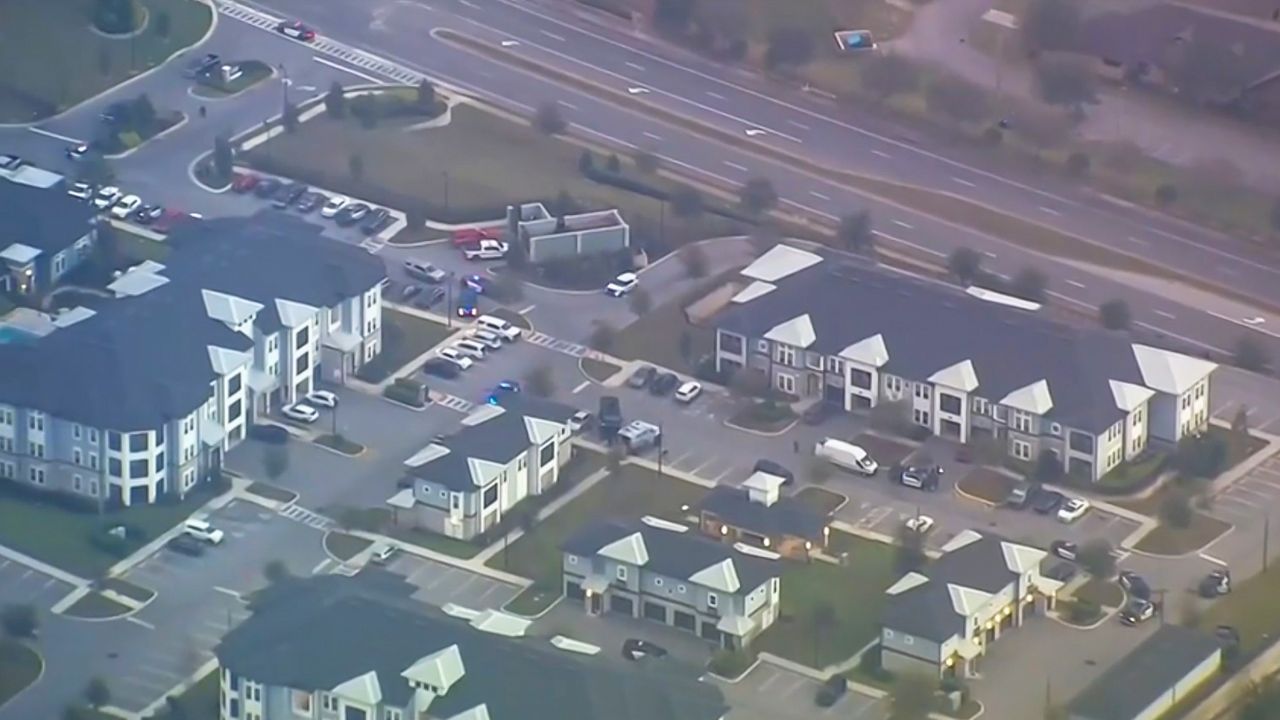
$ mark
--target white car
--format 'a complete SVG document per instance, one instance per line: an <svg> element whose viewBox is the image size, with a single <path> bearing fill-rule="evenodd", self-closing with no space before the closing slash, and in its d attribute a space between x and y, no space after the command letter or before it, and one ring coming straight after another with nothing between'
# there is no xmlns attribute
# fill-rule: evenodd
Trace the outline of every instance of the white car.
<svg viewBox="0 0 1280 720"><path fill-rule="evenodd" d="M496 350L502 348L503 344L503 339L494 333L482 328L473 328L467 332L468 338L482 345L489 350Z"/></svg>
<svg viewBox="0 0 1280 720"><path fill-rule="evenodd" d="M605 288L606 293L614 297L621 297L629 293L637 287L638 283L638 276L634 273L628 272L620 274L612 281Z"/></svg>
<svg viewBox="0 0 1280 720"><path fill-rule="evenodd" d="M336 195L329 198L321 210L321 216L325 218L334 218L350 201L346 196Z"/></svg>
<svg viewBox="0 0 1280 720"><path fill-rule="evenodd" d="M453 343L451 347L455 349L462 354L478 360L484 359L486 354L486 349L484 345L474 340L464 339Z"/></svg>
<svg viewBox="0 0 1280 720"><path fill-rule="evenodd" d="M1082 498L1071 498L1060 507L1057 514L1058 519L1062 522L1069 523L1076 521L1085 515L1090 508L1090 503L1086 500Z"/></svg>
<svg viewBox="0 0 1280 720"><path fill-rule="evenodd" d="M683 403L690 403L700 396L703 387L697 381L687 381L680 386L676 391L674 396L677 401Z"/></svg>
<svg viewBox="0 0 1280 720"><path fill-rule="evenodd" d="M299 403L285 407L281 412L289 419L304 423L315 423L319 418L319 412L313 407L304 403Z"/></svg>
<svg viewBox="0 0 1280 720"><path fill-rule="evenodd" d="M404 266L406 274L433 284L438 284L446 280L448 276L446 272L433 264L428 262L410 259L404 262Z"/></svg>
<svg viewBox="0 0 1280 720"><path fill-rule="evenodd" d="M588 425L592 418L591 412L585 410L581 410L574 413L571 417L568 422L571 431L576 432L580 431Z"/></svg>
<svg viewBox="0 0 1280 720"><path fill-rule="evenodd" d="M184 522L183 531L186 534L210 544L216 545L221 543L224 538L224 534L222 530L214 527L206 521L197 519L190 519Z"/></svg>
<svg viewBox="0 0 1280 720"><path fill-rule="evenodd" d="M93 195L93 188L90 184L83 182L77 182L68 189L68 195L74 198L82 200L89 200Z"/></svg>
<svg viewBox="0 0 1280 720"><path fill-rule="evenodd" d="M507 243L501 241L490 239L483 239L477 245L464 248L463 253L466 260L496 260L504 258L510 248Z"/></svg>
<svg viewBox="0 0 1280 720"><path fill-rule="evenodd" d="M932 517L925 515L918 515L907 520L906 525L907 529L919 534L924 534L929 532L933 527L935 522Z"/></svg>
<svg viewBox="0 0 1280 720"><path fill-rule="evenodd" d="M489 315L482 315L476 319L476 325L479 327L494 333L501 337L508 342L513 342L521 337L521 328L516 327L509 322L500 318Z"/></svg>
<svg viewBox="0 0 1280 720"><path fill-rule="evenodd" d="M474 363L473 359L451 346L439 350L437 354L442 358L451 362L458 366L462 370L468 370Z"/></svg>
<svg viewBox="0 0 1280 720"><path fill-rule="evenodd" d="M142 203L141 199L136 195L127 195L116 202L116 204L111 208L110 213L113 217L120 219L125 219L139 207Z"/></svg>
<svg viewBox="0 0 1280 720"><path fill-rule="evenodd" d="M339 400L337 395L330 391L322 390L318 390L307 394L306 397L307 402L316 407L333 408L337 408Z"/></svg>
<svg viewBox="0 0 1280 720"><path fill-rule="evenodd" d="M101 210L105 210L114 204L121 195L120 189L114 186L106 186L98 190L93 200L94 207Z"/></svg>

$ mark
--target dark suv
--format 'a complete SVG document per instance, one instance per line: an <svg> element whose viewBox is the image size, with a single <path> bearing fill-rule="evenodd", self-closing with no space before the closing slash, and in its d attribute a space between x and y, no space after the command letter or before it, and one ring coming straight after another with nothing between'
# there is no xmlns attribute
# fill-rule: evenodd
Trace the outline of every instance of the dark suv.
<svg viewBox="0 0 1280 720"><path fill-rule="evenodd" d="M619 400L616 396L604 395L599 398L598 419L600 432L602 437L608 440L612 440L624 422Z"/></svg>

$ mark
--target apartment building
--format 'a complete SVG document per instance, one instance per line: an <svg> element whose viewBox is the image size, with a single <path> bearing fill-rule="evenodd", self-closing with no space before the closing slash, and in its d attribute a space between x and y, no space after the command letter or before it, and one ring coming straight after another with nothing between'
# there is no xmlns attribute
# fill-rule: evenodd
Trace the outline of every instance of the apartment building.
<svg viewBox="0 0 1280 720"><path fill-rule="evenodd" d="M607 612L647 619L690 632L720 647L739 650L775 622L780 612L782 562L777 554L740 543L730 546L704 538L684 525L648 516L632 522L602 521L584 526L562 545L564 593L569 601L580 603L591 616Z"/></svg>
<svg viewBox="0 0 1280 720"><path fill-rule="evenodd" d="M90 256L96 239L97 215L92 206L67 194L61 177L26 165L24 172L0 178L0 291L21 295L40 295L52 289L62 277Z"/></svg>
<svg viewBox="0 0 1280 720"><path fill-rule="evenodd" d="M739 487L716 485L697 506L700 531L708 537L729 543L742 542L769 550L789 559L805 561L828 546L830 517L809 504L781 494L785 479L765 472L755 472Z"/></svg>
<svg viewBox="0 0 1280 720"><path fill-rule="evenodd" d="M299 400L322 379L340 379L376 355L381 346L381 287L386 275L381 261L357 248L322 238L317 227L289 218L219 220L186 224L169 238L172 249L163 264L147 261L118 277L109 288L115 297L94 310L80 309L74 322L31 342L0 345L0 479L126 506L153 503L166 494L182 495L220 469L223 454L241 440L256 416Z"/></svg>
<svg viewBox="0 0 1280 720"><path fill-rule="evenodd" d="M717 370L749 368L764 374L775 391L801 399L822 399L849 411L889 410L937 435L964 443L987 438L1016 459L1031 462L1048 452L1058 459L1064 472L1095 481L1123 462L1140 456L1153 440L1171 443L1204 431L1209 424L1211 378L1217 366L1206 360L1142 344L1107 331L1064 326L1039 315L1035 304L976 288L965 290L876 268L844 263L805 250L778 244L742 271L737 291L712 320L717 332L715 358Z"/></svg>

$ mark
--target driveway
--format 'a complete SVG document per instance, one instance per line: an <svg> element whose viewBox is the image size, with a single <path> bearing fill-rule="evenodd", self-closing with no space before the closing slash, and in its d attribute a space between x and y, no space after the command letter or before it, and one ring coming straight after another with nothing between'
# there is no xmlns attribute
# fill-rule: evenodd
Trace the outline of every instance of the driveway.
<svg viewBox="0 0 1280 720"><path fill-rule="evenodd" d="M1280 435L1280 406L1264 399L1274 396L1275 387L1269 385L1265 389L1259 384L1267 381L1252 373L1226 366L1220 368L1214 377L1211 397L1213 418L1228 423L1233 422L1241 406L1247 410L1250 428Z"/></svg>
<svg viewBox="0 0 1280 720"><path fill-rule="evenodd" d="M29 604L40 610L47 610L74 589L71 585L19 563L0 556L0 607Z"/></svg>

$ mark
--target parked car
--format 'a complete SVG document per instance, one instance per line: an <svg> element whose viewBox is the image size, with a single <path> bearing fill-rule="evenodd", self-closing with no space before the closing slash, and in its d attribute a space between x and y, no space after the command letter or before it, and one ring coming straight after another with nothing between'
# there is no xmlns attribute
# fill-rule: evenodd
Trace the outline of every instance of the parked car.
<svg viewBox="0 0 1280 720"><path fill-rule="evenodd" d="M1056 491L1039 488L1033 493L1030 502L1033 511L1037 513L1046 515L1055 513L1065 500L1065 496Z"/></svg>
<svg viewBox="0 0 1280 720"><path fill-rule="evenodd" d="M652 366L647 365L643 365L635 370L627 381L627 386L636 389L643 389L652 384L659 374L657 369Z"/></svg>
<svg viewBox="0 0 1280 720"><path fill-rule="evenodd" d="M209 544L215 545L219 544L223 541L225 536L223 531L212 526L209 522L199 519L189 519L184 522L183 529L183 533Z"/></svg>
<svg viewBox="0 0 1280 720"><path fill-rule="evenodd" d="M461 371L460 366L451 360L443 358L431 358L424 362L422 369L424 373L446 379L452 379L457 377Z"/></svg>
<svg viewBox="0 0 1280 720"><path fill-rule="evenodd" d="M250 173L233 173L233 177L231 185L233 192L244 194L254 190L261 179L258 175Z"/></svg>
<svg viewBox="0 0 1280 720"><path fill-rule="evenodd" d="M783 478L783 485L793 484L795 478L793 472L786 467L772 460L762 458L756 461L753 467L753 473L757 472L761 472Z"/></svg>
<svg viewBox="0 0 1280 720"><path fill-rule="evenodd" d="M459 370L467 370L474 364L473 360L455 348L451 346L440 349L437 354L440 358L453 363Z"/></svg>
<svg viewBox="0 0 1280 720"><path fill-rule="evenodd" d="M284 184L281 180L269 177L263 177L253 186L253 194L257 197L263 199L268 199L274 196Z"/></svg>
<svg viewBox="0 0 1280 720"><path fill-rule="evenodd" d="M1078 545L1073 542L1062 540L1055 540L1050 545L1050 552L1054 555L1065 560L1074 561L1077 559L1078 551Z"/></svg>
<svg viewBox="0 0 1280 720"><path fill-rule="evenodd" d="M905 523L906 528L911 531L922 535L927 533L935 526L935 521L931 516L919 514L908 519Z"/></svg>
<svg viewBox="0 0 1280 720"><path fill-rule="evenodd" d="M602 395L599 399L598 413L600 433L606 439L611 440L621 428L623 421L623 416L619 398L612 395Z"/></svg>
<svg viewBox="0 0 1280 720"><path fill-rule="evenodd" d="M335 223L341 227L349 227L356 224L362 220L371 210L370 206L364 203L357 202L347 204L334 218Z"/></svg>
<svg viewBox="0 0 1280 720"><path fill-rule="evenodd" d="M505 257L509 249L508 243L497 240L486 239L480 241L477 245L463 249L463 254L464 258L471 261L488 260L499 260Z"/></svg>
<svg viewBox="0 0 1280 720"><path fill-rule="evenodd" d="M290 439L290 433L286 429L280 426L272 424L256 424L251 426L248 432L248 437L255 440L269 444L284 444Z"/></svg>
<svg viewBox="0 0 1280 720"><path fill-rule="evenodd" d="M476 245L482 240L488 239L495 240L499 239L498 235L494 232L488 229L482 228L463 228L452 232L451 241L454 246L460 248Z"/></svg>
<svg viewBox="0 0 1280 720"><path fill-rule="evenodd" d="M515 326L509 322L500 318L489 315L482 315L476 319L476 325L492 332L498 335L508 342L513 342L520 338L522 332L521 328Z"/></svg>
<svg viewBox="0 0 1280 720"><path fill-rule="evenodd" d="M200 557L206 552L206 543L186 533L182 533L175 536L166 543L166 547L170 550L178 553L192 557Z"/></svg>
<svg viewBox="0 0 1280 720"><path fill-rule="evenodd" d="M89 144L83 143L67 146L65 153L66 157L73 161L79 161L88 157L92 153L92 148Z"/></svg>
<svg viewBox="0 0 1280 720"><path fill-rule="evenodd" d="M370 556L370 561L378 565L387 565L395 555L398 549L394 546L386 543L384 543L377 546L372 552Z"/></svg>
<svg viewBox="0 0 1280 720"><path fill-rule="evenodd" d="M321 216L325 218L333 218L349 203L349 199L341 195L334 195L325 202L321 211Z"/></svg>
<svg viewBox="0 0 1280 720"><path fill-rule="evenodd" d="M438 284L444 281L447 277L447 273L440 268L429 262L410 259L405 261L403 266L406 273L412 277L434 284Z"/></svg>
<svg viewBox="0 0 1280 720"><path fill-rule="evenodd" d="M832 438L825 438L815 446L815 456L822 458L839 467L873 477L878 471L879 465L862 447Z"/></svg>
<svg viewBox="0 0 1280 720"><path fill-rule="evenodd" d="M1132 598L1119 613L1120 621L1127 626L1135 626L1148 620L1154 616L1156 608L1149 600L1138 598Z"/></svg>
<svg viewBox="0 0 1280 720"><path fill-rule="evenodd" d="M1029 504L1032 493L1032 488L1031 484L1024 481L1018 481L1010 490L1003 503L1007 507L1014 509L1020 510L1024 508Z"/></svg>
<svg viewBox="0 0 1280 720"><path fill-rule="evenodd" d="M281 411L284 416L295 421L308 424L316 422L319 418L319 413L315 408L303 403L296 403L296 404L284 407Z"/></svg>
<svg viewBox="0 0 1280 720"><path fill-rule="evenodd" d="M289 183L276 192L273 198L273 206L279 209L285 209L297 202L308 190L307 186L301 183Z"/></svg>
<svg viewBox="0 0 1280 720"><path fill-rule="evenodd" d="M661 658L668 655L668 651L655 643L646 640L630 638L624 641L622 648L622 655L626 660L637 661L647 657Z"/></svg>
<svg viewBox="0 0 1280 720"><path fill-rule="evenodd" d="M1057 513L1058 520L1065 523L1070 523L1079 519L1085 515L1090 508L1090 503L1086 500L1082 498L1069 498L1060 508Z"/></svg>
<svg viewBox="0 0 1280 720"><path fill-rule="evenodd" d="M617 275L611 282L606 285L605 292L614 297L621 297L632 292L638 285L638 275L633 272L628 272Z"/></svg>
<svg viewBox="0 0 1280 720"><path fill-rule="evenodd" d="M88 200L94 195L94 188L91 184L83 182L76 182L69 187L67 192L71 197L82 200Z"/></svg>
<svg viewBox="0 0 1280 720"><path fill-rule="evenodd" d="M305 192L297 202L294 207L296 211L302 214L308 214L315 211L323 205L325 198L323 194L315 192Z"/></svg>
<svg viewBox="0 0 1280 720"><path fill-rule="evenodd" d="M650 395L659 396L665 396L671 393L680 383L679 378L673 373L666 372L657 376L649 386Z"/></svg>
<svg viewBox="0 0 1280 720"><path fill-rule="evenodd" d="M650 447L660 447L662 439L661 430L657 425L639 420L634 420L617 432L617 437L621 439L629 452L638 453Z"/></svg>
<svg viewBox="0 0 1280 720"><path fill-rule="evenodd" d="M921 463L908 465L902 469L898 478L900 483L904 486L932 492L937 490L939 482L944 471L939 465L922 462Z"/></svg>
<svg viewBox="0 0 1280 720"><path fill-rule="evenodd" d="M568 422L571 431L575 432L579 432L586 429L591 423L593 419L593 414L589 411L583 410L579 410L572 415Z"/></svg>
<svg viewBox="0 0 1280 720"><path fill-rule="evenodd" d="M476 317L478 314L478 295L473 291L468 289L463 291L459 297L456 309L456 314L460 317Z"/></svg>
<svg viewBox="0 0 1280 720"><path fill-rule="evenodd" d="M164 215L165 210L161 205L149 204L138 208L133 214L131 218L134 222L143 225L150 225Z"/></svg>
<svg viewBox="0 0 1280 720"><path fill-rule="evenodd" d="M1139 575L1133 571L1121 571L1118 576L1118 581L1121 587L1132 597L1146 600L1150 599L1151 591L1147 582Z"/></svg>
<svg viewBox="0 0 1280 720"><path fill-rule="evenodd" d="M479 360L483 360L487 354L487 350L484 345L473 340L467 339L462 339L453 343L452 347L464 354Z"/></svg>
<svg viewBox="0 0 1280 720"><path fill-rule="evenodd" d="M287 37L305 42L309 42L315 39L316 35L315 31L300 21L296 20L282 20L276 27L277 32Z"/></svg>
<svg viewBox="0 0 1280 720"><path fill-rule="evenodd" d="M1218 568L1213 570L1205 577L1200 581L1198 589L1201 596L1205 598L1213 598L1229 594L1231 590L1231 579L1229 571L1225 568Z"/></svg>
<svg viewBox="0 0 1280 720"><path fill-rule="evenodd" d="M467 338L475 341L485 346L486 350L491 351L500 349L504 346L504 342L500 337L493 333L482 328L472 328L467 333Z"/></svg>
<svg viewBox="0 0 1280 720"><path fill-rule="evenodd" d="M687 381L679 386L675 393L675 400L682 403L687 404L692 403L695 399L701 395L703 387L696 381Z"/></svg>
<svg viewBox="0 0 1280 720"><path fill-rule="evenodd" d="M306 395L306 399L308 403L315 407L321 407L331 409L336 408L339 403L339 398L335 393L325 390L314 390Z"/></svg>
<svg viewBox="0 0 1280 720"><path fill-rule="evenodd" d="M376 208L361 222L360 227L362 233L368 236L374 235L380 232L391 224L393 218L390 212L384 208Z"/></svg>
<svg viewBox="0 0 1280 720"><path fill-rule="evenodd" d="M121 190L117 187L113 186L104 186L97 191L92 201L93 206L100 210L105 210L115 204L122 194Z"/></svg>
<svg viewBox="0 0 1280 720"><path fill-rule="evenodd" d="M194 58L185 65L183 72L184 76L190 79L194 79L204 75L221 64L221 59L219 55L212 53L208 53L201 56Z"/></svg>
<svg viewBox="0 0 1280 720"><path fill-rule="evenodd" d="M111 216L120 219L125 219L142 205L141 199L136 195L130 194L120 198L110 210Z"/></svg>
<svg viewBox="0 0 1280 720"><path fill-rule="evenodd" d="M818 707L829 708L833 706L847 693L848 685L848 681L844 676L836 674L828 678L819 688L815 697L815 702Z"/></svg>

